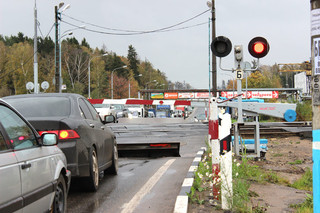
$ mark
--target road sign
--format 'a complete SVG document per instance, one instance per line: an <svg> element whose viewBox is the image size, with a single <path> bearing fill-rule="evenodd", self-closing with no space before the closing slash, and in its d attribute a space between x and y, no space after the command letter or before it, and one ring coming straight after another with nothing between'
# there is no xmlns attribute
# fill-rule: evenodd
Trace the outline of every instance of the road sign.
<svg viewBox="0 0 320 213"><path fill-rule="evenodd" d="M243 70L236 70L236 78L241 80L242 78L243 80Z"/></svg>

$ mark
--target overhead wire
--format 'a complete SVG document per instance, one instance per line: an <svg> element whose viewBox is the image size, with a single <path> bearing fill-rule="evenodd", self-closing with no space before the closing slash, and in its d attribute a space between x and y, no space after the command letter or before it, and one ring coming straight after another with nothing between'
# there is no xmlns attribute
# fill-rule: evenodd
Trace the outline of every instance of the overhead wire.
<svg viewBox="0 0 320 213"><path fill-rule="evenodd" d="M170 26L152 30L141 30L143 31L134 30L120 29L105 27L94 24L87 22L83 21L79 19L74 18L65 14L62 15L76 21L77 21L83 24L107 30L122 32L124 32L125 33L120 33L101 31L92 29L84 28L83 30L102 34L115 35L137 35L153 33L158 32L166 32L170 31L169 29L173 28L180 25L184 24L204 14L210 11L210 9L207 10L199 14L188 19L178 23ZM63 22L71 26L77 27L76 26L76 25L66 21L62 20L61 21ZM193 27L198 26L204 24L202 23L192 26L191 27ZM190 28L190 27L183 27L185 28L180 28L179 30L183 29ZM174 29L177 30L179 29Z"/></svg>

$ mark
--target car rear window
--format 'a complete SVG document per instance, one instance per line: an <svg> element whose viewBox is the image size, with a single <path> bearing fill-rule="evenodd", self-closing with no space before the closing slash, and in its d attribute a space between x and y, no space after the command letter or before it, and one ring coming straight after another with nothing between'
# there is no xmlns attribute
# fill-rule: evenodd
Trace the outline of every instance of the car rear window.
<svg viewBox="0 0 320 213"><path fill-rule="evenodd" d="M58 117L63 116L61 117L69 116L70 114L71 108L71 104L69 99L65 97L43 97L39 96L41 97L30 97L22 98L6 99L6 101L12 105L22 114L26 117L28 118L33 117Z"/></svg>

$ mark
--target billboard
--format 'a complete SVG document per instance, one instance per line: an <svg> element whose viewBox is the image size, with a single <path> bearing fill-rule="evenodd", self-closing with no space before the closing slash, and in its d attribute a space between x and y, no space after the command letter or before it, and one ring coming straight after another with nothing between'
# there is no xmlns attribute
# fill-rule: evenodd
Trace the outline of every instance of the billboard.
<svg viewBox="0 0 320 213"><path fill-rule="evenodd" d="M279 98L279 92L277 91L248 91L247 94L247 98L257 98L266 99ZM221 93L221 97L231 98L235 96L237 96L237 92L224 91L222 92ZM246 92L244 91L242 91L242 97L245 98L246 96Z"/></svg>
<svg viewBox="0 0 320 213"><path fill-rule="evenodd" d="M164 93L164 99L178 99L178 93Z"/></svg>
<svg viewBox="0 0 320 213"><path fill-rule="evenodd" d="M151 99L164 99L164 94L162 93L151 93Z"/></svg>
<svg viewBox="0 0 320 213"><path fill-rule="evenodd" d="M178 98L181 99L194 98L195 97L194 93L190 93L184 92L186 93L178 93Z"/></svg>

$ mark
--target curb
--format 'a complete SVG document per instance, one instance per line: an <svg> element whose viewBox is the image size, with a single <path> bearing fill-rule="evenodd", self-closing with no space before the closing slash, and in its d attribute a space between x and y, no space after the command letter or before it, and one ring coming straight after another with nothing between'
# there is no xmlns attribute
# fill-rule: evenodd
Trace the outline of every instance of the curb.
<svg viewBox="0 0 320 213"><path fill-rule="evenodd" d="M201 147L201 148L197 153L197 154L192 163L184 180L179 194L176 199L174 210L173 212L176 213L187 213L188 207L188 197L187 193L190 193L191 188L193 184L194 178L194 173L197 169L199 164L206 149L205 147Z"/></svg>

